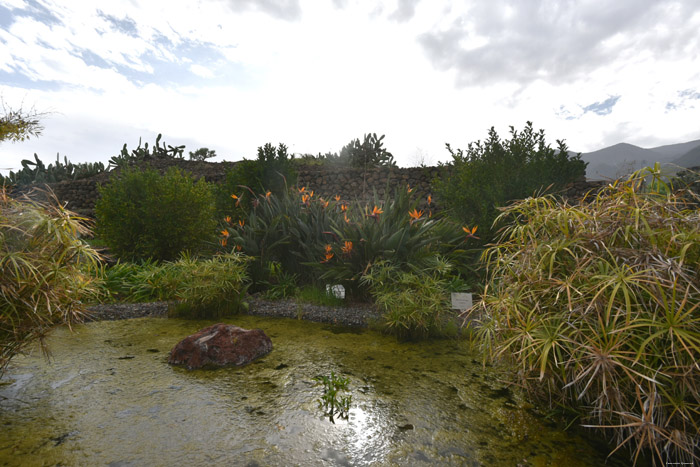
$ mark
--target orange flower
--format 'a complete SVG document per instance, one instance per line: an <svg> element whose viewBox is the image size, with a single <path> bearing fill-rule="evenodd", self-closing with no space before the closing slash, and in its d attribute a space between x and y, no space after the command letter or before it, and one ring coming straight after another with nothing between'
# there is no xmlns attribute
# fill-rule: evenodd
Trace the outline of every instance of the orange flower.
<svg viewBox="0 0 700 467"><path fill-rule="evenodd" d="M237 251L241 251L242 250L242 246L240 245L236 245L236 247L235 247Z"/></svg>
<svg viewBox="0 0 700 467"><path fill-rule="evenodd" d="M335 195L334 198L336 202L340 201L341 198L340 195Z"/></svg>
<svg viewBox="0 0 700 467"><path fill-rule="evenodd" d="M379 216L379 214L381 214L384 212L375 205L373 209L371 214L368 215L368 217L375 218L373 219L378 220Z"/></svg>
<svg viewBox="0 0 700 467"><path fill-rule="evenodd" d="M478 226L475 226L471 229L465 226L466 227L462 227L463 231L467 234L467 238L470 238L479 239L479 237L477 237L473 234L477 231Z"/></svg>
<svg viewBox="0 0 700 467"><path fill-rule="evenodd" d="M325 251L326 253L330 253L332 250L332 246L330 244L326 244L328 245L325 245Z"/></svg>
<svg viewBox="0 0 700 467"><path fill-rule="evenodd" d="M231 222L231 216L226 216L224 219L225 222L230 224Z"/></svg>
<svg viewBox="0 0 700 467"><path fill-rule="evenodd" d="M427 200L428 205L431 205L432 201L432 199L431 195L428 195Z"/></svg>
<svg viewBox="0 0 700 467"><path fill-rule="evenodd" d="M220 240L220 244L222 247L226 247L227 245L227 238L223 238L221 239Z"/></svg>
<svg viewBox="0 0 700 467"><path fill-rule="evenodd" d="M235 206L239 206L240 204L240 197L234 194L232 194L231 197L236 200Z"/></svg>
<svg viewBox="0 0 700 467"><path fill-rule="evenodd" d="M312 190L309 195L309 197L313 197L314 193L314 191Z"/></svg>
<svg viewBox="0 0 700 467"><path fill-rule="evenodd" d="M344 241L344 245L341 249L343 253L348 255L351 254L353 246L353 243L350 241Z"/></svg>
<svg viewBox="0 0 700 467"><path fill-rule="evenodd" d="M409 186L411 185L407 184L407 192L410 193L414 190Z"/></svg>
<svg viewBox="0 0 700 467"><path fill-rule="evenodd" d="M239 225L242 230L243 226L244 228L245 220L240 219L238 222Z"/></svg>
<svg viewBox="0 0 700 467"><path fill-rule="evenodd" d="M221 233L224 237L228 238L230 234L229 234L228 230L222 230Z"/></svg>
<svg viewBox="0 0 700 467"><path fill-rule="evenodd" d="M423 213L423 211L416 211L418 210L414 208L414 209L411 213L409 210L409 215L411 218L410 224L411 222L411 224L418 220L422 217Z"/></svg>
<svg viewBox="0 0 700 467"><path fill-rule="evenodd" d="M341 209L341 212L346 212L348 207L348 205L343 203L343 204L340 205Z"/></svg>
<svg viewBox="0 0 700 467"><path fill-rule="evenodd" d="M299 193L303 193L307 190L306 189L305 187L300 188L302 189L298 189Z"/></svg>
<svg viewBox="0 0 700 467"><path fill-rule="evenodd" d="M326 253L325 255L325 259L320 262L322 263L326 263L331 260L334 256L334 254L332 253Z"/></svg>
<svg viewBox="0 0 700 467"><path fill-rule="evenodd" d="M303 204L307 204L310 198L308 194L304 194L303 196L302 194L302 202Z"/></svg>
<svg viewBox="0 0 700 467"><path fill-rule="evenodd" d="M329 204L329 202L328 201L324 201L321 197L320 202L320 203L323 208L326 208Z"/></svg>
<svg viewBox="0 0 700 467"><path fill-rule="evenodd" d="M350 223L350 219L347 216L347 214L344 214L344 219L346 223Z"/></svg>
<svg viewBox="0 0 700 467"><path fill-rule="evenodd" d="M265 195L265 197L269 200L270 197L272 193L270 192L272 191L267 191Z"/></svg>

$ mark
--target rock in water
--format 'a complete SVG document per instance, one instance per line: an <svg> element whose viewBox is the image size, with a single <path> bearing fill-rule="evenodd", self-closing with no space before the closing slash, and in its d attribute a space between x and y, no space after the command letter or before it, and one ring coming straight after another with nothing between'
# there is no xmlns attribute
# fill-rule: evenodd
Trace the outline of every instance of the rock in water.
<svg viewBox="0 0 700 467"><path fill-rule="evenodd" d="M219 323L203 329L194 334L189 336L182 340L171 350L168 363L175 365L182 365L191 370L208 366L245 365L257 358L265 355L272 350L272 343L268 336L260 329L247 330L233 325Z"/></svg>

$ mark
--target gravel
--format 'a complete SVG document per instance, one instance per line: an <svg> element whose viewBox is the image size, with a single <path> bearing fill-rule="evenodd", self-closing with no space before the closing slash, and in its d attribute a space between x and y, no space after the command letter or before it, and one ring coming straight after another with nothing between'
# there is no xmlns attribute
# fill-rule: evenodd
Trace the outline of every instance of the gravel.
<svg viewBox="0 0 700 467"><path fill-rule="evenodd" d="M379 319L381 315L371 304L354 304L340 307L322 306L304 303L299 303L294 300L267 300L254 296L248 298L249 308L246 314L259 316L292 318L324 323L349 326L366 327L370 323ZM114 320L147 317L167 317L169 305L175 302L160 301L162 302L136 303L104 304L87 307L88 315L85 321Z"/></svg>

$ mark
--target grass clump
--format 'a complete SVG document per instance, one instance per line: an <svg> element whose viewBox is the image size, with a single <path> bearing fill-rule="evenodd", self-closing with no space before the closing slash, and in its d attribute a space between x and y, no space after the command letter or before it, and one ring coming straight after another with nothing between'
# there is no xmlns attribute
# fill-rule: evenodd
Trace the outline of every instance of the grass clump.
<svg viewBox="0 0 700 467"><path fill-rule="evenodd" d="M48 331L57 324L71 324L82 321L84 301L93 299L99 289L93 274L99 263L99 254L80 238L89 234L89 230L83 219L62 207L55 198L49 203L39 203L26 196L18 200L8 196L4 186L0 188L0 376L12 357L35 339L39 339L46 352L43 339Z"/></svg>
<svg viewBox="0 0 700 467"><path fill-rule="evenodd" d="M525 199L504 209L498 220L506 224L497 243L486 250L483 256L488 268L488 282L482 302L476 307L482 315L477 333L488 357L511 358L517 366L520 383L534 394L578 411L587 426L603 429L614 436L618 448L630 447L635 462L644 451L657 462L694 462L700 440L700 266L700 212L687 203L685 194L677 193L661 178L658 166L636 172L626 180L614 182L594 197L572 204L547 196Z"/></svg>

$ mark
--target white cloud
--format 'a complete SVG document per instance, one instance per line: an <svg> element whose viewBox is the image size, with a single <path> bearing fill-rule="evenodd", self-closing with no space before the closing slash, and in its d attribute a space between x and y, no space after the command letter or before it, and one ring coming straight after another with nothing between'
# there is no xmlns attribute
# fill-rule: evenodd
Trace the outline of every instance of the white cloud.
<svg viewBox="0 0 700 467"><path fill-rule="evenodd" d="M11 104L24 97L40 108L61 112L46 120L45 136L29 143L0 145L0 159L16 166L33 152L49 159L56 152L85 160L116 154L124 142L135 145L139 134L149 141L162 131L171 143L207 146L231 160L254 156L257 145L284 142L295 152L336 151L351 139L371 131L386 135L385 144L401 164L412 164L418 151L435 162L449 159L443 143L461 147L484 136L492 125L505 137L509 124L521 129L527 120L546 130L548 141L564 138L574 150L588 151L619 142L662 144L700 138L695 115L700 102L679 93L700 91L700 7L693 1L639 3L627 0L612 4L586 1L470 2L391 0L370 4L358 1L253 2L246 0L214 0L203 2L64 1L42 0L57 22L15 0L1 3L13 9L11 26L0 30L0 69L3 97ZM587 106L620 96L608 113L585 112Z"/></svg>

